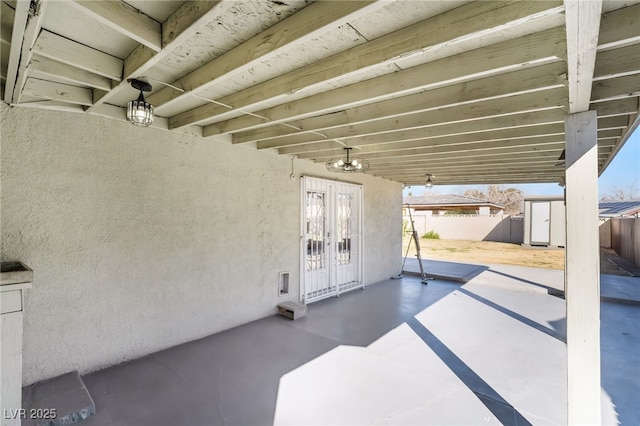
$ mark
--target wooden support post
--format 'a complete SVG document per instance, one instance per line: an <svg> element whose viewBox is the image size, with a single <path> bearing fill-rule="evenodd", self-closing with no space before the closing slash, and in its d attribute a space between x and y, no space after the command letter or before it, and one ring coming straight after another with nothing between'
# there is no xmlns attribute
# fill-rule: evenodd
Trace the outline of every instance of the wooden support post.
<svg viewBox="0 0 640 426"><path fill-rule="evenodd" d="M587 111L566 116L565 124L566 146L566 213L567 229L565 278L567 323L568 399L568 425L595 425L601 423L600 331L600 272L598 218L597 122L596 111Z"/></svg>

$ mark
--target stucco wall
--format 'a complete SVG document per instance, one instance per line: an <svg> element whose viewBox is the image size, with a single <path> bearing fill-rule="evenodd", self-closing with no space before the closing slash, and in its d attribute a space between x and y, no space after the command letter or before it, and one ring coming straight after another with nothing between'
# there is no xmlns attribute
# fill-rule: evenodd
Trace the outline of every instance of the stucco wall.
<svg viewBox="0 0 640 426"><path fill-rule="evenodd" d="M84 373L273 314L279 301L298 299L300 179L290 179L290 158L218 141L134 126L129 123L78 114L7 107L2 103L1 219L2 259L20 259L34 269L34 285L25 298L24 375L25 385L75 369ZM349 181L364 184L365 250L365 280L368 285L398 274L401 267L401 184L367 176L349 176ZM320 165L296 160L296 173L339 179ZM290 270L292 291L288 299L278 297L278 272Z"/></svg>

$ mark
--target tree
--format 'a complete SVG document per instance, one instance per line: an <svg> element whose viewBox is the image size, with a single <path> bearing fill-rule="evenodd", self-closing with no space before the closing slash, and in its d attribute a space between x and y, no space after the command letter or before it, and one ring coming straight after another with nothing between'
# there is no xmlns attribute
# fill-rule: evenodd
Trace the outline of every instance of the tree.
<svg viewBox="0 0 640 426"><path fill-rule="evenodd" d="M486 191L482 191L477 189L464 190L463 196L481 199L487 201L505 206L505 212L511 214L516 214L521 212L523 208L523 204L524 196L521 190L514 188L504 188L498 185L489 185Z"/></svg>
<svg viewBox="0 0 640 426"><path fill-rule="evenodd" d="M487 196L484 191L482 191L478 189L468 189L464 191L462 195L466 197L474 198L483 200L487 200Z"/></svg>
<svg viewBox="0 0 640 426"><path fill-rule="evenodd" d="M632 182L625 186L617 185L609 188L609 190L601 197L601 201L617 201L636 200L640 199L640 191L637 182Z"/></svg>

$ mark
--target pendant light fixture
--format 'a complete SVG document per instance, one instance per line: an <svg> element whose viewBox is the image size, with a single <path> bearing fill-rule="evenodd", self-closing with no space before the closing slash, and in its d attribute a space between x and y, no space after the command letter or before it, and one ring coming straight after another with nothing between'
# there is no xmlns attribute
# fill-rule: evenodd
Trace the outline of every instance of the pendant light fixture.
<svg viewBox="0 0 640 426"><path fill-rule="evenodd" d="M346 153L346 158L333 159L327 162L326 166L328 170L333 172L350 173L363 173L368 170L370 166L368 160L360 159L350 158L350 153L351 147L345 147Z"/></svg>
<svg viewBox="0 0 640 426"><path fill-rule="evenodd" d="M140 91L139 97L135 100L128 101L127 110L127 118L133 125L147 127L152 124L154 116L154 110L152 105L144 100L143 92L147 92L152 90L152 86L148 83L142 80L134 79L129 79L127 80L131 85L132 87Z"/></svg>
<svg viewBox="0 0 640 426"><path fill-rule="evenodd" d="M428 189L432 188L433 186L434 185L432 181L432 177L436 177L435 176L431 174L427 174L427 180L425 184L425 187Z"/></svg>

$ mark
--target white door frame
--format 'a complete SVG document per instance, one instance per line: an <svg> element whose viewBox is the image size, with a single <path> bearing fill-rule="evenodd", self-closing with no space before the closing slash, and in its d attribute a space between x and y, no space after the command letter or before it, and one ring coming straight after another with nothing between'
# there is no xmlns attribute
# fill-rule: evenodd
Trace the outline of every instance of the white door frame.
<svg viewBox="0 0 640 426"><path fill-rule="evenodd" d="M361 185L311 177L302 176L301 181L300 256L300 300L305 303L311 303L326 298L339 295L357 288L364 288L363 267L363 189Z"/></svg>

